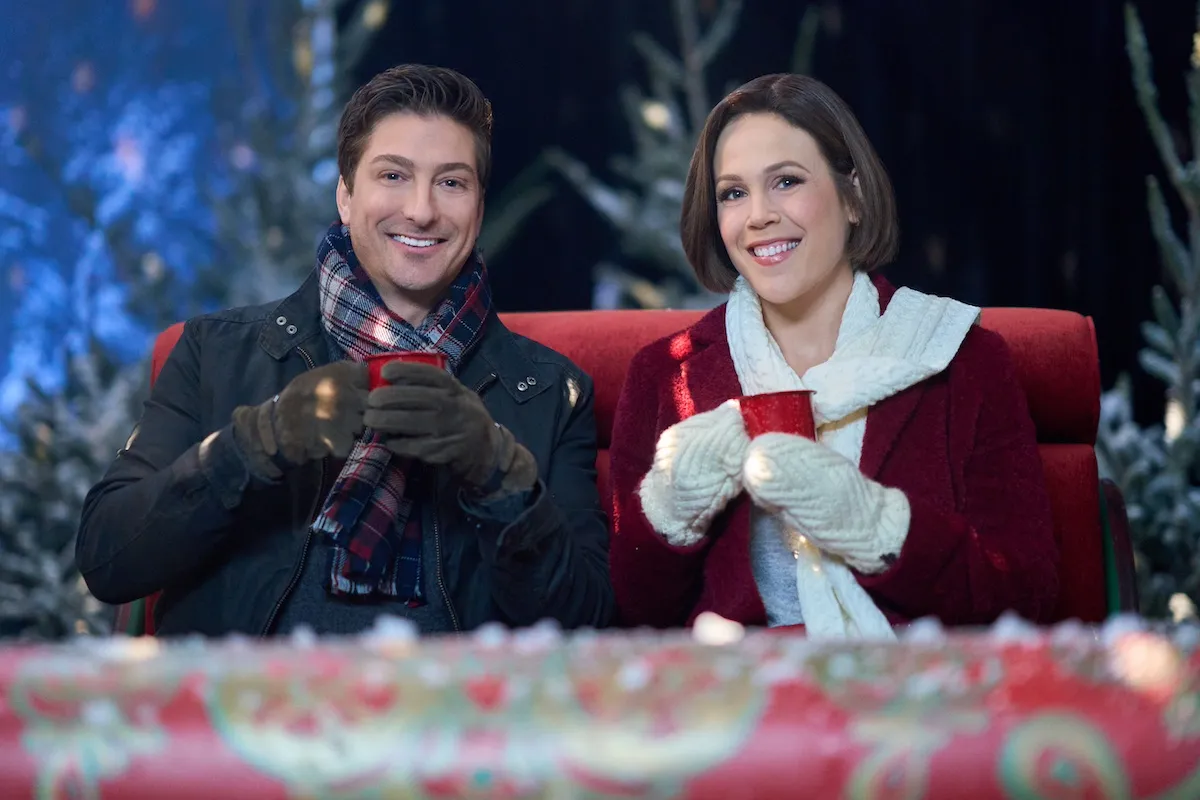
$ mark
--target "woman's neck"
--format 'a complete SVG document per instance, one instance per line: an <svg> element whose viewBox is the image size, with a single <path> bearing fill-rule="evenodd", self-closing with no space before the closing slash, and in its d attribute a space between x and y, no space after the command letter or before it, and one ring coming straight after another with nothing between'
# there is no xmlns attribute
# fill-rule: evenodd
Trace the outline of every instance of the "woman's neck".
<svg viewBox="0 0 1200 800"><path fill-rule="evenodd" d="M854 284L854 271L848 267L835 270L827 280L789 303L778 305L762 303L764 323L777 343L786 361L798 375L802 376L809 369L828 360L834 352L843 315Z"/></svg>

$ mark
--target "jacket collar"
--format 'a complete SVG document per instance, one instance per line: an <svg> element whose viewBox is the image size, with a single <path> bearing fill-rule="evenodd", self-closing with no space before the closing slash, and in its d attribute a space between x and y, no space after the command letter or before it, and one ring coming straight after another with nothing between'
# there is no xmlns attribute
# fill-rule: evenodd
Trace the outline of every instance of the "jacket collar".
<svg viewBox="0 0 1200 800"><path fill-rule="evenodd" d="M459 379L470 388L481 391L493 382L499 382L518 403L523 403L548 389L552 381L545 368L530 358L494 311L488 315L483 336L460 368ZM328 346L320 318L318 273L315 268L296 291L269 309L261 324L259 343L272 358L283 361L296 348L303 347L317 365L329 362Z"/></svg>
<svg viewBox="0 0 1200 800"><path fill-rule="evenodd" d="M545 367L531 359L517 340L516 336L506 327L494 310L488 315L484 332L475 350L462 365L459 375L460 381L479 393L493 382L499 382L517 403L524 403L550 388L555 376L549 374Z"/></svg>
<svg viewBox="0 0 1200 800"><path fill-rule="evenodd" d="M320 321L318 271L314 268L299 288L268 311L262 322L259 343L273 359L282 360L288 356L292 350L301 345L310 345L314 337L324 340L323 331Z"/></svg>
<svg viewBox="0 0 1200 800"><path fill-rule="evenodd" d="M690 328L675 336L682 337L677 346L686 354L681 360L679 371L685 391L676 393L677 398L692 406L680 416L711 410L727 400L741 395L742 391L737 377L725 332L725 304L705 315ZM868 412L860 466L861 471L869 477L876 478L898 438L908 424L925 389L925 381L875 404ZM885 310L897 289L880 275L874 274L871 279L879 294L881 312Z"/></svg>

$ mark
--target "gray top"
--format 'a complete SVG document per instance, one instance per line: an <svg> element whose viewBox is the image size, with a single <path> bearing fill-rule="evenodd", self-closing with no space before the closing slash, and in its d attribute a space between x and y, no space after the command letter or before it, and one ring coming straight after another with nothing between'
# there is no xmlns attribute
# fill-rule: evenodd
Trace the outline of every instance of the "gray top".
<svg viewBox="0 0 1200 800"><path fill-rule="evenodd" d="M767 614L767 624L771 627L804 623L799 601L796 578L796 557L780 535L775 526L763 524L765 520L756 507L752 512L750 551L752 571Z"/></svg>

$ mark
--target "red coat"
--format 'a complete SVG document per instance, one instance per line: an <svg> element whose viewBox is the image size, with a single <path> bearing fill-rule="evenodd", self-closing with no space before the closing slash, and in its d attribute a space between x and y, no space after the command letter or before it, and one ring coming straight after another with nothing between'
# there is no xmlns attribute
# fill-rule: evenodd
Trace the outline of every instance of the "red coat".
<svg viewBox="0 0 1200 800"><path fill-rule="evenodd" d="M1007 608L1030 620L1047 620L1057 601L1059 555L1035 430L1006 344L997 333L973 327L947 370L872 406L868 412L860 469L870 478L905 492L911 507L910 532L897 561L881 574L856 577L894 624L933 614L948 625L991 623ZM629 626L673 627L688 624L706 609L747 625L764 625L766 617L750 565L750 501L744 492L716 519L703 541L686 549L670 545L648 525L636 490L650 468L658 437L670 425L742 394L725 335L725 306L720 306L686 330L648 345L632 359L616 412L610 453L613 527L609 561L620 623ZM881 278L874 278L884 308L896 290Z"/></svg>

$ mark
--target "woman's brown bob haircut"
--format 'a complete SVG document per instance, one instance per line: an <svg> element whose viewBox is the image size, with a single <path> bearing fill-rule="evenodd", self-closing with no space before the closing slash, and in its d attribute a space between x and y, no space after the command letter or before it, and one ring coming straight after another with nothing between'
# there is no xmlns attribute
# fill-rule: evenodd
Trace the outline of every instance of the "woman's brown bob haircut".
<svg viewBox="0 0 1200 800"><path fill-rule="evenodd" d="M744 114L772 113L812 135L830 168L841 199L859 220L851 227L846 247L846 255L855 270L871 270L892 261L898 248L899 230L893 188L883 165L851 110L831 88L813 78L795 74L773 74L758 77L728 94L708 115L691 161L684 192L680 229L683 248L701 284L711 291L721 293L731 291L737 274L719 233L713 166L718 138L730 122ZM853 177L858 177L859 191L854 190Z"/></svg>

